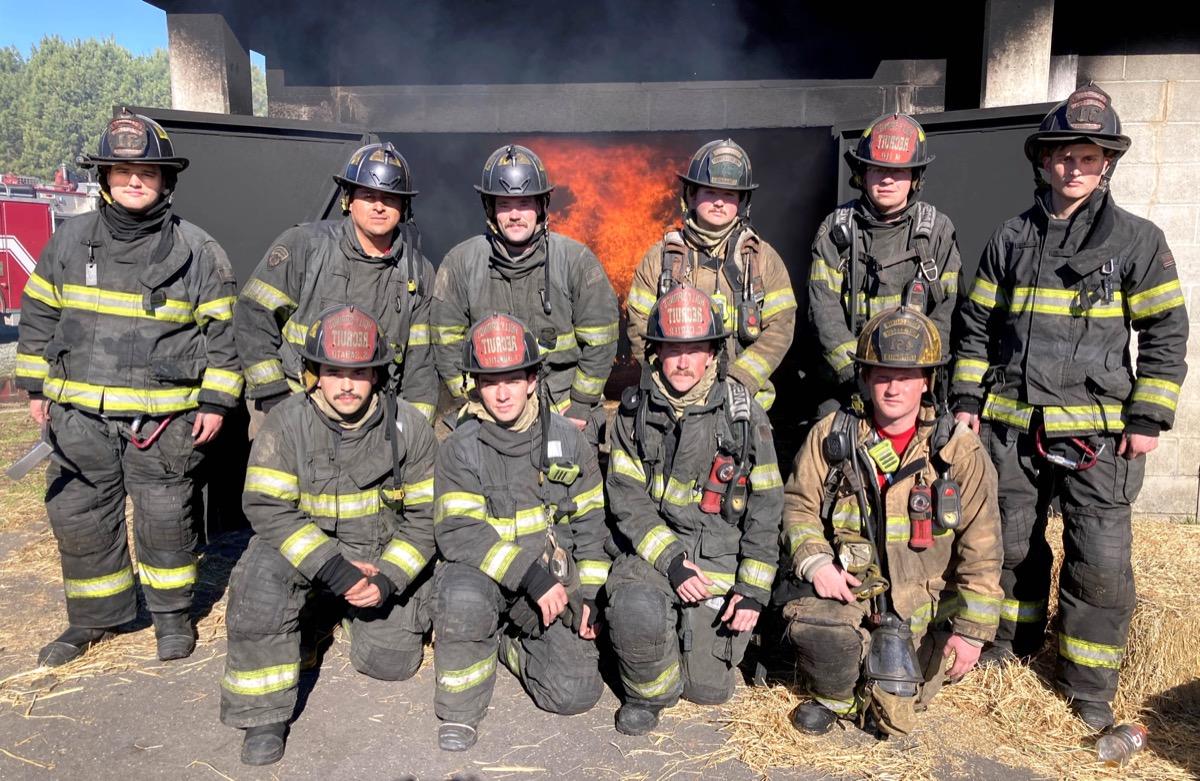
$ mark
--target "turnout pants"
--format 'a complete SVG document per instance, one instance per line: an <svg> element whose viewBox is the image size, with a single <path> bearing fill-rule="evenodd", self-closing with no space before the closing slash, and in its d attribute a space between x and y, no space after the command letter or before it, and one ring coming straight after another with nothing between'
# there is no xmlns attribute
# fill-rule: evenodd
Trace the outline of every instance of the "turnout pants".
<svg viewBox="0 0 1200 781"><path fill-rule="evenodd" d="M435 713L439 719L475 726L482 721L493 694L497 661L501 661L517 676L539 709L570 716L593 708L603 691L595 642L582 639L559 619L536 637L521 633L507 618L518 597L503 592L496 582L476 568L456 562L440 562L435 577Z"/></svg>
<svg viewBox="0 0 1200 781"><path fill-rule="evenodd" d="M732 696L736 683L734 669L742 660L752 633L731 631L719 618L727 600L723 595L703 603L685 606L671 587L667 578L638 556L626 553L615 562L607 583L609 602L606 614L613 646L617 654L626 702L656 708L670 707L681 697L700 704L721 704Z"/></svg>
<svg viewBox="0 0 1200 781"><path fill-rule="evenodd" d="M182 413L167 424L155 441L144 450L133 445L129 419L110 418L63 405L50 404L50 432L57 451L47 471L46 511L59 547L69 624L86 628L110 628L134 619L137 610L134 573L127 541L125 506L126 496L132 497L139 577L149 610L158 612L189 610L197 577L197 474L205 455L193 447L192 428L195 412ZM162 419L148 419L140 434L147 438Z"/></svg>
<svg viewBox="0 0 1200 781"><path fill-rule="evenodd" d="M1131 505L1141 489L1146 459L1128 460L1116 454L1120 436L1101 434L1092 439L1105 443L1095 467L1077 472L1050 463L1037 454L1034 436L995 422L983 422L980 434L997 470L1004 551L1001 585L1005 596L996 643L1009 644L1018 656L1031 655L1041 649L1045 630L1053 554L1044 536L1051 500L1059 499L1063 520L1064 561L1060 572L1058 609L1061 621L1058 643L1057 683L1065 695L1076 699L1112 702L1136 598L1131 559L1132 538Z"/></svg>
<svg viewBox="0 0 1200 781"><path fill-rule="evenodd" d="M246 728L290 720L296 704L301 658L301 612L307 599L313 596L314 583L301 574L274 548L255 536L232 572L226 618L228 647L221 694L221 721L231 727ZM430 625L427 606L429 586L428 577L416 587L394 596L380 607L361 609L346 606L350 620L350 659L356 670L378 680L404 680L415 674L422 660L424 635Z"/></svg>

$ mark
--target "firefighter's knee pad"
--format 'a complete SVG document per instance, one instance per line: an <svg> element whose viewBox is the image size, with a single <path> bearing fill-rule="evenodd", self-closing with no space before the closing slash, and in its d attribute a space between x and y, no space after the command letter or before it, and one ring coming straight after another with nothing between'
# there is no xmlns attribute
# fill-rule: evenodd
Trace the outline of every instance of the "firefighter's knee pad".
<svg viewBox="0 0 1200 781"><path fill-rule="evenodd" d="M376 680L395 681L406 680L414 675L420 667L423 656L423 648L419 642L413 647L391 648L366 643L354 640L351 647L350 658L355 670Z"/></svg>
<svg viewBox="0 0 1200 781"><path fill-rule="evenodd" d="M815 693L825 696L844 698L852 691L858 679L867 646L867 637L861 628L862 610L857 606L815 597L804 597L788 603L784 609L784 617L788 621L787 636L797 651L798 663Z"/></svg>
<svg viewBox="0 0 1200 781"><path fill-rule="evenodd" d="M603 692L603 685L598 669L577 670L574 674L560 677L552 688L552 701L547 710L563 715L574 715L586 712L595 706Z"/></svg>
<svg viewBox="0 0 1200 781"><path fill-rule="evenodd" d="M625 584L618 587L610 596L606 614L613 646L622 660L630 664L649 663L663 659L667 652L668 643L675 641L674 632L669 619L672 609L667 597L663 592L648 585L636 584Z"/></svg>
<svg viewBox="0 0 1200 781"><path fill-rule="evenodd" d="M229 596L226 612L227 633L230 638L285 634L291 631L298 631L303 595L296 593L285 572L281 572L269 555L263 555L264 546L258 546L253 544L235 567L230 577ZM282 560L275 551L267 551Z"/></svg>
<svg viewBox="0 0 1200 781"><path fill-rule="evenodd" d="M498 625L497 587L488 577L479 572L477 578L467 567L450 569L439 579L437 592L434 624L436 636L442 640L471 642L484 640L494 635Z"/></svg>
<svg viewBox="0 0 1200 781"><path fill-rule="evenodd" d="M111 549L121 531L124 509L124 498L118 493L103 492L85 484L82 478L64 474L55 480L46 496L47 515L61 551L68 555L85 555L104 552Z"/></svg>
<svg viewBox="0 0 1200 781"><path fill-rule="evenodd" d="M1090 605L1100 608L1125 609L1134 603L1136 596L1131 560L1132 550L1132 529L1127 517L1121 514L1081 513L1076 510L1068 522L1064 540L1065 554L1062 579L1062 588Z"/></svg>
<svg viewBox="0 0 1200 781"><path fill-rule="evenodd" d="M191 481L140 486L132 492L135 499L135 508L138 516L135 520L135 530L139 543L157 550L174 551L194 548L197 541L195 526L196 510L194 485Z"/></svg>
<svg viewBox="0 0 1200 781"><path fill-rule="evenodd" d="M733 695L736 684L735 675L732 670L722 670L718 668L705 668L703 675L696 675L697 671L689 669L689 674L684 682L682 695L683 699L702 705L719 705L728 701Z"/></svg>

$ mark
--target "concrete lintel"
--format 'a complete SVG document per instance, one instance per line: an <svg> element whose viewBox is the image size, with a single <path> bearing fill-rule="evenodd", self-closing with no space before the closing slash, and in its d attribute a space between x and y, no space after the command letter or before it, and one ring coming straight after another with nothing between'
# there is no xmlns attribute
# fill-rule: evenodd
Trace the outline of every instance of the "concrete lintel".
<svg viewBox="0 0 1200 781"><path fill-rule="evenodd" d="M985 11L981 89L981 107L986 108L1042 102L1046 100L1050 91L1051 51L1054 11L1054 0L987 0Z"/></svg>
<svg viewBox="0 0 1200 781"><path fill-rule="evenodd" d="M172 100L172 109L250 115L253 109L249 52L238 40L222 14L167 14Z"/></svg>

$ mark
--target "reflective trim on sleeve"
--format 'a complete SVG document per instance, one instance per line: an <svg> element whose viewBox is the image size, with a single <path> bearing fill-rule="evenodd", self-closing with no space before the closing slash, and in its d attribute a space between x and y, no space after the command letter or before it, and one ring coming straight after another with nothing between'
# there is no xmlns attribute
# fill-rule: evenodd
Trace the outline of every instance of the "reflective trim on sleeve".
<svg viewBox="0 0 1200 781"><path fill-rule="evenodd" d="M408 483L404 484L404 503L406 507L411 507L429 503L434 500L434 478L430 478L414 483Z"/></svg>
<svg viewBox="0 0 1200 781"><path fill-rule="evenodd" d="M47 377L49 368L48 364L42 356L29 354L17 353L16 358L16 364L14 373L16 377L25 377L37 379L43 379Z"/></svg>
<svg viewBox="0 0 1200 781"><path fill-rule="evenodd" d="M277 359L268 359L248 366L244 370L245 378L251 385L260 386L285 379L281 361Z"/></svg>
<svg viewBox="0 0 1200 781"><path fill-rule="evenodd" d="M1034 410L1032 406L1020 401L992 394L988 394L980 417L986 420L995 420L1023 431L1028 431Z"/></svg>
<svg viewBox="0 0 1200 781"><path fill-rule="evenodd" d="M80 579L64 578L65 597L73 599L84 598L106 598L133 588L133 573L131 567L127 566L116 572L92 578Z"/></svg>
<svg viewBox="0 0 1200 781"><path fill-rule="evenodd" d="M201 385L201 390L209 390L226 394L235 398L239 397L243 391L244 381L242 375L235 372L225 370L210 366L206 368Z"/></svg>
<svg viewBox="0 0 1200 781"><path fill-rule="evenodd" d="M1181 386L1175 383L1165 380L1150 378L1138 378L1135 384L1132 398L1132 402L1144 402L1166 408L1173 413L1177 408Z"/></svg>
<svg viewBox="0 0 1200 781"><path fill-rule="evenodd" d="M678 539L666 525L659 524L650 529L635 546L636 552L654 566L659 557L673 544L678 544Z"/></svg>
<svg viewBox="0 0 1200 781"><path fill-rule="evenodd" d="M1156 315L1173 308L1184 306L1184 299L1180 281L1176 279L1142 292L1130 296L1128 300L1129 309L1132 319L1136 320Z"/></svg>
<svg viewBox="0 0 1200 781"><path fill-rule="evenodd" d="M303 561L318 548L326 544L333 544L331 539L314 523L307 523L287 538L280 547L281 554L295 567L299 569Z"/></svg>
<svg viewBox="0 0 1200 781"><path fill-rule="evenodd" d="M987 361L968 358L959 358L956 362L951 382L966 382L974 384L980 384L989 366Z"/></svg>
<svg viewBox="0 0 1200 781"><path fill-rule="evenodd" d="M826 360L835 371L839 371L852 364L854 360L854 356L857 345L856 340L850 340L840 344L831 351L825 353Z"/></svg>
<svg viewBox="0 0 1200 781"><path fill-rule="evenodd" d="M747 558L739 563L737 574L737 581L747 585L769 591L772 587L777 569L775 565Z"/></svg>
<svg viewBox="0 0 1200 781"><path fill-rule="evenodd" d="M840 292L843 281L843 277L842 273L832 266L828 264L821 258L817 258L812 261L810 269L809 282L819 282L832 291L836 293Z"/></svg>
<svg viewBox="0 0 1200 781"><path fill-rule="evenodd" d="M591 560L581 560L578 565L578 570L581 584L591 586L600 586L605 584L611 567L611 563L607 561Z"/></svg>
<svg viewBox="0 0 1200 781"><path fill-rule="evenodd" d="M731 573L703 570L704 574L713 582L708 587L708 593L712 596L719 596L727 594L733 587L736 581L736 577L735 573Z"/></svg>
<svg viewBox="0 0 1200 781"><path fill-rule="evenodd" d="M291 297L274 287L257 278L251 278L241 292L241 297L251 300L270 311L285 310L290 311L295 309L297 304Z"/></svg>
<svg viewBox="0 0 1200 781"><path fill-rule="evenodd" d="M577 494L574 498L576 509L571 515L571 521L577 521L589 513L596 510L603 510L605 505L602 483L598 483L593 487Z"/></svg>
<svg viewBox="0 0 1200 781"><path fill-rule="evenodd" d="M485 555L480 566L481 570L498 583L502 581L512 563L522 550L511 542L501 541L494 544Z"/></svg>
<svg viewBox="0 0 1200 781"><path fill-rule="evenodd" d="M603 391L606 380L606 378L593 376L588 374L581 368L577 366L572 383L572 388L581 395L590 397L599 396Z"/></svg>
<svg viewBox="0 0 1200 781"><path fill-rule="evenodd" d="M999 291L997 285L981 277L977 276L969 295L969 300L987 309L994 309L1000 302Z"/></svg>
<svg viewBox="0 0 1200 781"><path fill-rule="evenodd" d="M427 421L432 422L436 411L435 405L422 402L410 402L425 418Z"/></svg>
<svg viewBox="0 0 1200 781"><path fill-rule="evenodd" d="M810 544L825 544L826 540L820 527L805 526L801 524L793 524L784 529L783 536L789 557L794 556L796 551L801 545Z"/></svg>
<svg viewBox="0 0 1200 781"><path fill-rule="evenodd" d="M467 330L467 326L463 325L434 325L432 329L433 340L435 344L444 345L451 345L460 343L464 341Z"/></svg>
<svg viewBox="0 0 1200 781"><path fill-rule="evenodd" d="M290 319L283 324L282 335L285 340L294 346L302 348L305 342L308 328L304 323Z"/></svg>
<svg viewBox="0 0 1200 781"><path fill-rule="evenodd" d="M407 347L422 346L428 346L431 342L429 325L422 323L418 323L411 326L409 334Z"/></svg>
<svg viewBox="0 0 1200 781"><path fill-rule="evenodd" d="M435 502L434 521L435 525L440 523L448 517L460 516L482 521L486 520L486 501L482 495L473 493L461 492L447 492L436 498Z"/></svg>
<svg viewBox="0 0 1200 781"><path fill-rule="evenodd" d="M749 477L752 490L760 492L782 487L783 481L777 464L772 463L755 466L751 471Z"/></svg>
<svg viewBox="0 0 1200 781"><path fill-rule="evenodd" d="M648 315L657 300L655 293L637 284L633 284L630 289L626 301L627 307L642 315Z"/></svg>
<svg viewBox="0 0 1200 781"><path fill-rule="evenodd" d="M767 294L763 300L762 309L762 319L765 321L789 309L796 309L797 303L791 287L778 289Z"/></svg>
<svg viewBox="0 0 1200 781"><path fill-rule="evenodd" d="M415 578L428 562L425 556L421 554L419 550L404 540L393 538L387 545L381 557L385 561L392 563L408 575L410 579Z"/></svg>
<svg viewBox="0 0 1200 781"><path fill-rule="evenodd" d="M764 411L770 411L776 399L776 393L770 382L754 394L754 400L762 407Z"/></svg>
<svg viewBox="0 0 1200 781"><path fill-rule="evenodd" d="M222 681L222 687L231 693L248 696L260 696L290 689L297 684L299 677L299 661L285 664L243 671L239 671L227 668Z"/></svg>
<svg viewBox="0 0 1200 781"><path fill-rule="evenodd" d="M486 521L495 530L502 540L512 542L520 537L543 532L548 528L549 522L546 508L540 504L532 507L518 510L513 517L500 517L488 515Z"/></svg>
<svg viewBox="0 0 1200 781"><path fill-rule="evenodd" d="M632 456L622 449L613 446L610 455L610 468L617 473L644 484L646 479L643 466L640 460Z"/></svg>
<svg viewBox="0 0 1200 781"><path fill-rule="evenodd" d="M57 289L35 271L27 279L24 289L24 293L33 299L55 309L62 309L62 300Z"/></svg>
<svg viewBox="0 0 1200 781"><path fill-rule="evenodd" d="M600 346L616 342L618 338L619 325L616 321L610 324L599 326L575 326L574 332L578 342L587 345Z"/></svg>
<svg viewBox="0 0 1200 781"><path fill-rule="evenodd" d="M741 368L751 375L760 385L765 383L770 377L772 370L771 366L760 356L753 352L748 350L737 357L733 364L733 368Z"/></svg>
<svg viewBox="0 0 1200 781"><path fill-rule="evenodd" d="M254 492L285 501L294 502L299 499L299 481L296 475L282 471L259 466L250 466L247 470L244 488L245 492Z"/></svg>
<svg viewBox="0 0 1200 781"><path fill-rule="evenodd" d="M1001 599L984 595L964 589L960 589L959 596L961 603L957 616L961 619L985 626L996 626L999 622L1001 611Z"/></svg>
<svg viewBox="0 0 1200 781"><path fill-rule="evenodd" d="M231 321L233 316L233 308L236 301L236 296L229 296L205 302L195 308L195 320L198 324L203 325L210 320L221 321Z"/></svg>
<svg viewBox="0 0 1200 781"><path fill-rule="evenodd" d="M555 343L553 347L548 348L539 343L539 348L540 354L544 356L549 354L568 351L577 348L578 344L574 332L571 331L566 333L561 333L557 335Z"/></svg>

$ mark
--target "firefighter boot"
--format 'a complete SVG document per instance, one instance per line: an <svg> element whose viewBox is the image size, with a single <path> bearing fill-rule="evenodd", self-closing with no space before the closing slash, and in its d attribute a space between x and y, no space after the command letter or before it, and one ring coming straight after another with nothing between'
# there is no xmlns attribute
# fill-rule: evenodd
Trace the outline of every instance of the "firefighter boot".
<svg viewBox="0 0 1200 781"><path fill-rule="evenodd" d="M80 657L94 644L113 635L109 630L77 627L69 627L60 636L40 650L37 659L39 666L57 667Z"/></svg>
<svg viewBox="0 0 1200 781"><path fill-rule="evenodd" d="M157 644L157 655L159 659L165 661L185 658L191 655L195 647L195 635L191 625L188 610L168 612L153 612L152 616Z"/></svg>
<svg viewBox="0 0 1200 781"><path fill-rule="evenodd" d="M454 752L465 751L475 744L477 737L477 730L470 725L454 722L444 722L439 725L438 736L438 743L441 750Z"/></svg>
<svg viewBox="0 0 1200 781"><path fill-rule="evenodd" d="M615 729L622 734L633 736L645 735L657 726L659 719L659 709L640 704L630 703L625 703L617 710L615 718Z"/></svg>
<svg viewBox="0 0 1200 781"><path fill-rule="evenodd" d="M246 728L241 754L241 763L248 765L260 766L276 763L283 757L285 749L287 726L286 722L278 722L270 724Z"/></svg>
<svg viewBox="0 0 1200 781"><path fill-rule="evenodd" d="M992 666L992 665L999 666L1017 662L1018 658L1012 649L1011 644L1004 641L998 641L987 644L986 648L982 651L977 663L979 667Z"/></svg>
<svg viewBox="0 0 1200 781"><path fill-rule="evenodd" d="M1097 732L1101 732L1113 725L1114 721L1114 715L1110 704L1103 701L1073 699L1069 703L1072 713L1085 724Z"/></svg>
<svg viewBox="0 0 1200 781"><path fill-rule="evenodd" d="M804 734L819 735L829 732L836 721L837 715L829 708L816 701L810 701L799 704L791 716L791 722L796 729Z"/></svg>

